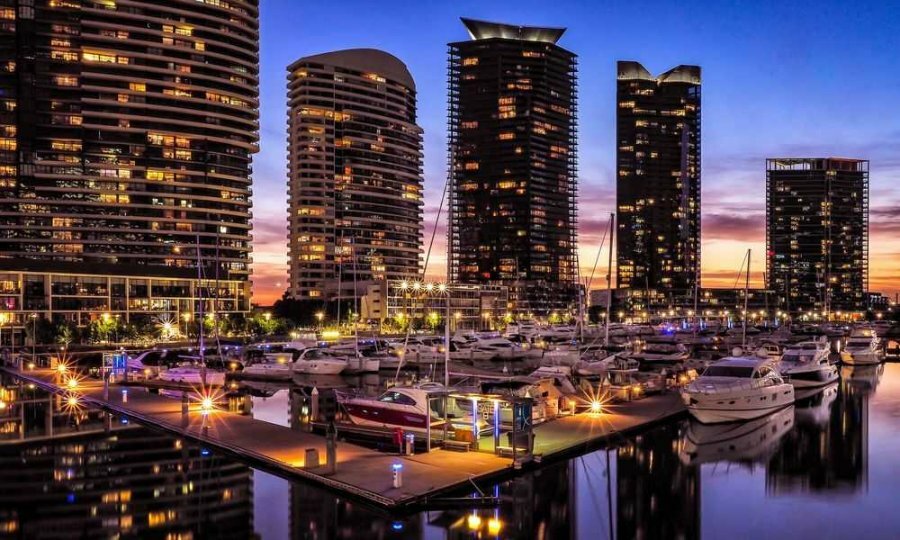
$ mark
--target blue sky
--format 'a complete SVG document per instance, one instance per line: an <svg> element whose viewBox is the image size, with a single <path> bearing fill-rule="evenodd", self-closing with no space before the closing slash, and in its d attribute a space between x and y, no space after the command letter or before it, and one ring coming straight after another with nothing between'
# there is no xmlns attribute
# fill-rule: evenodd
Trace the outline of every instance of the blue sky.
<svg viewBox="0 0 900 540"><path fill-rule="evenodd" d="M560 26L568 29L559 44L579 55L579 167L582 265L594 260L602 227L614 202L615 62L627 59L642 62L653 74L681 64L697 64L703 68L702 142L704 280L709 284L732 282L744 249L758 250L754 272L761 276L764 244L764 158L779 155L842 156L872 159L872 289L896 290L892 277L900 275L900 227L892 219L900 210L900 121L900 6L894 2L735 2L531 2L344 1L339 3L284 0L263 0L261 8L261 152L255 157L255 297L266 304L284 285L286 217L286 65L300 57L331 50L360 47L381 48L406 62L418 86L419 123L425 130L426 234L430 233L445 177L446 42L469 39L458 17L462 16L517 24ZM429 273L443 274L443 242L439 242Z"/></svg>

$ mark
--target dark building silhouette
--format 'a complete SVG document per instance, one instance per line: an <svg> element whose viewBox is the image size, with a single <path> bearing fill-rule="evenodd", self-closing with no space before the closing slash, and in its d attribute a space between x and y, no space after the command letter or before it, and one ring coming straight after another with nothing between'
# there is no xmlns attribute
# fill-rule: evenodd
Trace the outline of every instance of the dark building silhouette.
<svg viewBox="0 0 900 540"><path fill-rule="evenodd" d="M650 291L652 296L664 296L669 306L682 304L677 297L690 297L699 286L700 250L701 164L701 75L700 67L681 65L658 76L651 75L639 62L619 61L617 71L617 202L618 222L617 245L617 287ZM649 305L647 299L635 306L641 308Z"/></svg>
<svg viewBox="0 0 900 540"><path fill-rule="evenodd" d="M570 307L577 291L576 214L576 125L577 107L576 84L576 55L556 45L565 29L524 27L462 19L472 39L449 44L449 161L450 175L449 278L452 282L510 285L513 309L520 312L546 313Z"/></svg>
<svg viewBox="0 0 900 540"><path fill-rule="evenodd" d="M109 312L123 316L193 313L200 288L196 268L201 258L205 278L219 280L218 291L208 285L202 296L220 300L206 312L240 312L249 310L251 155L258 150L258 0L196 1L165 0L113 2L2 0L0 4L0 223L0 302L20 326L33 311L85 325L88 312Z"/></svg>
<svg viewBox="0 0 900 540"><path fill-rule="evenodd" d="M397 57L375 49L352 49L314 55L300 59L288 66L289 222L289 294L296 299L317 300L354 297L353 288L374 281L410 279L418 276L422 243L422 129L416 125L416 85L406 66Z"/></svg>
<svg viewBox="0 0 900 540"><path fill-rule="evenodd" d="M767 177L767 266L768 286L779 298L781 308L794 315L829 316L838 312L851 313L866 310L865 300L868 284L868 252L869 164L867 160L836 158L773 158L766 161Z"/></svg>

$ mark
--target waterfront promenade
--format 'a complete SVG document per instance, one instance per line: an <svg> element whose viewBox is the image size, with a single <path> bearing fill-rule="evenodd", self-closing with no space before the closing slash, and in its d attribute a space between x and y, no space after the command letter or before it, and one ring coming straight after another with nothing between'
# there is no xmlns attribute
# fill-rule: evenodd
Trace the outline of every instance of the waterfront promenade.
<svg viewBox="0 0 900 540"><path fill-rule="evenodd" d="M188 415L183 414L181 401L149 392L139 387L110 385L106 399L102 382L92 379L82 379L74 390L57 385L57 373L49 369L37 369L20 372L11 368L2 368L6 372L51 392L78 395L79 406L99 408L198 442L205 447L216 450L289 478L307 480L389 509L398 509L424 503L435 497L484 479L513 473L513 460L487 452L459 452L440 449L411 456L398 456L342 441L336 444L335 471L326 462L326 437L293 428L280 426L239 414L217 409L204 416L198 399L192 400ZM609 405L602 414L585 413L561 418L535 427L535 456L543 460L561 458L606 440L615 443L618 435L683 413L684 409L676 394L668 394L623 404ZM402 465L403 483L401 488L393 487L392 468L397 464ZM308 448L318 451L320 465L316 467L304 462ZM127 400L122 394L127 387Z"/></svg>

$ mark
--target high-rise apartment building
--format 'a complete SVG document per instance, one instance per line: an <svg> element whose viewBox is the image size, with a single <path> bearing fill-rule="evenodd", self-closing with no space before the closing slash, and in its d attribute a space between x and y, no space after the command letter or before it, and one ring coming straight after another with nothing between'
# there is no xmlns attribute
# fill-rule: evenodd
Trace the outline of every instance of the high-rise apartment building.
<svg viewBox="0 0 900 540"><path fill-rule="evenodd" d="M617 202L618 220L617 243L617 287L651 291L671 303L679 297L691 296L699 285L700 253L701 149L701 74L700 67L681 65L658 76L652 75L638 62L619 61L617 71Z"/></svg>
<svg viewBox="0 0 900 540"><path fill-rule="evenodd" d="M545 313L571 307L577 289L576 216L577 97L576 92L577 56L556 44L566 29L526 27L462 19L472 39L449 44L449 113L450 223L448 236L449 280L462 283L500 284L510 286L513 308L519 312Z"/></svg>
<svg viewBox="0 0 900 540"><path fill-rule="evenodd" d="M17 318L36 313L81 324L105 311L130 320L138 316L190 315L197 307L197 298L208 298L207 314L249 311L251 155L258 149L258 0L130 0L126 2L75 0L0 0L0 231L0 308Z"/></svg>
<svg viewBox="0 0 900 540"><path fill-rule="evenodd" d="M298 60L288 67L289 241L289 296L302 300L328 300L353 297L354 284L358 294L368 282L416 278L420 267L423 210L422 129L416 125L416 87L411 75L401 60L380 50L353 49L315 55Z"/></svg>
<svg viewBox="0 0 900 540"><path fill-rule="evenodd" d="M868 244L869 164L867 160L836 158L767 158L767 225L766 230L768 287L778 297L780 308L793 315L828 316L841 312L848 315L865 311L865 296L868 284Z"/></svg>

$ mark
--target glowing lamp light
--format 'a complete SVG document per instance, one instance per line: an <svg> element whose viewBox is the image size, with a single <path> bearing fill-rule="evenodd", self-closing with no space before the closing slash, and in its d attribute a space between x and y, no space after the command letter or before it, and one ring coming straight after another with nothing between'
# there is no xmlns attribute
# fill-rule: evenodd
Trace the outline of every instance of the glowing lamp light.
<svg viewBox="0 0 900 540"><path fill-rule="evenodd" d="M590 408L591 412L596 414L601 412L602 408L601 402L597 400L593 400L591 403Z"/></svg>
<svg viewBox="0 0 900 540"><path fill-rule="evenodd" d="M78 404L78 398L75 396L69 396L67 400L67 404L71 407L76 407Z"/></svg>
<svg viewBox="0 0 900 540"><path fill-rule="evenodd" d="M65 364L61 363L57 365L57 371L60 373L64 373L67 371L67 367Z"/></svg>
<svg viewBox="0 0 900 540"><path fill-rule="evenodd" d="M468 516L467 521L467 525L470 531L475 531L481 528L482 520L478 514L474 512Z"/></svg>
<svg viewBox="0 0 900 540"><path fill-rule="evenodd" d="M204 397L201 402L201 408L205 414L212 410L214 403L213 405L213 400L209 397Z"/></svg>
<svg viewBox="0 0 900 540"><path fill-rule="evenodd" d="M34 362L29 362L27 365L27 369L30 370L34 370L36 366Z"/></svg>
<svg viewBox="0 0 900 540"><path fill-rule="evenodd" d="M7 404L6 401L0 401L0 410L4 410L7 408Z"/></svg>
<svg viewBox="0 0 900 540"><path fill-rule="evenodd" d="M496 518L492 518L488 520L487 528L489 535L495 536L499 534L502 528L502 521Z"/></svg>
<svg viewBox="0 0 900 540"><path fill-rule="evenodd" d="M73 389L77 388L78 384L77 380L74 378L70 378L67 382L67 386L71 389Z"/></svg>

